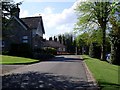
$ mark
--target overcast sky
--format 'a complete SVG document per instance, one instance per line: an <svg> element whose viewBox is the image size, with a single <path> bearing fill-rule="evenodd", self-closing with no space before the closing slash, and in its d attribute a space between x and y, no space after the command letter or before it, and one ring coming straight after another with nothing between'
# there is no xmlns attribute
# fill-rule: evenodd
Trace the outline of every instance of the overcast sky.
<svg viewBox="0 0 120 90"><path fill-rule="evenodd" d="M21 18L25 17L34 16L39 16L39 14L42 15L43 19L43 20L45 31L44 39L45 38L49 39L48 38L48 37L60 34L63 34L64 33L73 31L74 25L75 24L77 19L76 14L74 10L74 9L76 5L76 0L24 0L22 4L21 6L20 4L20 10L21 8L20 15ZM22 0L14 0L16 3Z"/></svg>

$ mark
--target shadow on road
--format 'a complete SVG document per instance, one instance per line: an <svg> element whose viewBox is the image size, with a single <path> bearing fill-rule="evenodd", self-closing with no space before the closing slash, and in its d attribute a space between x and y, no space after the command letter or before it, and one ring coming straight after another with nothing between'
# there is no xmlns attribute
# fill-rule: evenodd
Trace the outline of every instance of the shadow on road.
<svg viewBox="0 0 120 90"><path fill-rule="evenodd" d="M58 57L56 57L48 61L52 61L65 62L78 62L83 60L84 59L77 58L73 58L60 56Z"/></svg>
<svg viewBox="0 0 120 90"><path fill-rule="evenodd" d="M90 83L94 83L93 82L89 82L81 81L79 79L72 77L65 76L61 75L57 75L49 73L45 73L33 72L27 72L29 73L18 74L6 75L2 77L2 87L3 89L1 90L8 89L16 89L14 90L21 89L28 90L32 88L35 89L39 88L39 90L47 90L45 89L50 90L86 90L86 88L89 88Z"/></svg>

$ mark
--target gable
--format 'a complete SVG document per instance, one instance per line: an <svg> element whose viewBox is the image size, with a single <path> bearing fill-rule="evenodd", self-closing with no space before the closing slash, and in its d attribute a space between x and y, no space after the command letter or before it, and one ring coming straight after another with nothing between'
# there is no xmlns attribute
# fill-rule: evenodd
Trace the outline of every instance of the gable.
<svg viewBox="0 0 120 90"><path fill-rule="evenodd" d="M42 18L43 17L40 16L36 17L31 17L21 18L22 21L31 29L37 29L39 25L40 22L41 25L42 33L45 34L43 23Z"/></svg>
<svg viewBox="0 0 120 90"><path fill-rule="evenodd" d="M29 29L28 28L28 26L20 19L14 16L13 17L25 30Z"/></svg>

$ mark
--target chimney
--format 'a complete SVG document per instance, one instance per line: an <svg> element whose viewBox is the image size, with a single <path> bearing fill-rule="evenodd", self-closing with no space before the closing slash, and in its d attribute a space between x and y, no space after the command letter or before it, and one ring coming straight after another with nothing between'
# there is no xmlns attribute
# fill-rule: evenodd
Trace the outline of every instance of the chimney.
<svg viewBox="0 0 120 90"><path fill-rule="evenodd" d="M10 14L11 12L11 16L17 16L15 17L19 18L20 8L19 9L18 5L17 3L17 7L14 7L12 8Z"/></svg>

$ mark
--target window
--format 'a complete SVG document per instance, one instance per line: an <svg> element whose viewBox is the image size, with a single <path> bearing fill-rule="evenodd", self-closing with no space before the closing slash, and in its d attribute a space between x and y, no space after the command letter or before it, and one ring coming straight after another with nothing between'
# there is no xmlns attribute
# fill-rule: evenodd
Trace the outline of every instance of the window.
<svg viewBox="0 0 120 90"><path fill-rule="evenodd" d="M23 36L23 39L28 39L28 36Z"/></svg>
<svg viewBox="0 0 120 90"><path fill-rule="evenodd" d="M23 40L23 43L28 43L28 40Z"/></svg>
<svg viewBox="0 0 120 90"><path fill-rule="evenodd" d="M23 44L24 43L28 43L28 36L23 36L22 39Z"/></svg>

